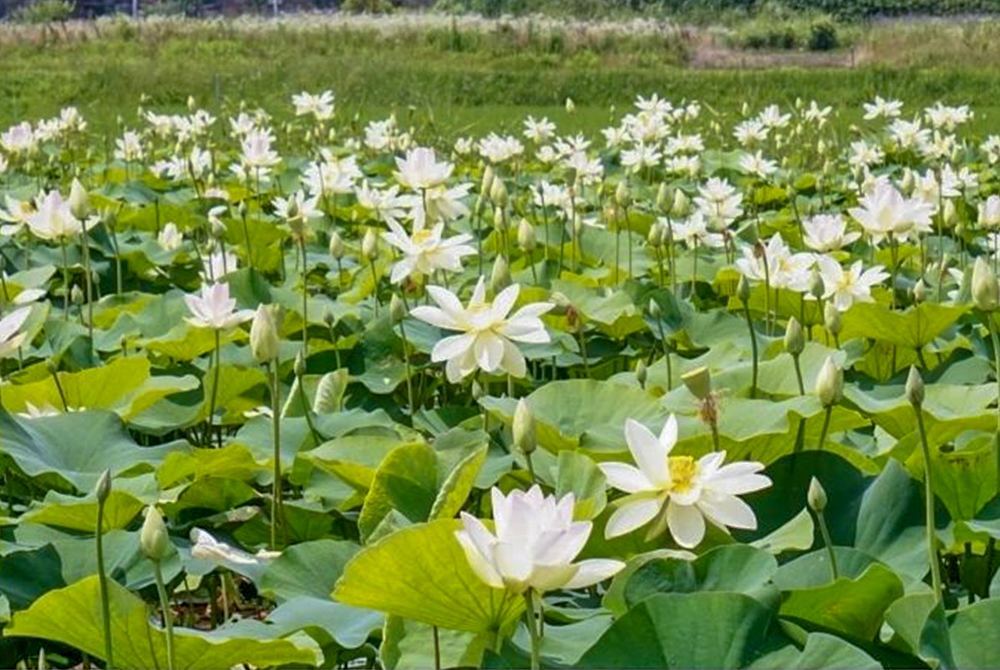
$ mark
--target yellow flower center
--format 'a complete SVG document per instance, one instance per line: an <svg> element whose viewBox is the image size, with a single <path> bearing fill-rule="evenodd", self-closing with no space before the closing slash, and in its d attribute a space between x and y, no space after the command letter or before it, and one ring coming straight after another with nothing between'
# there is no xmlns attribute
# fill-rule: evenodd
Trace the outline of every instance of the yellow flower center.
<svg viewBox="0 0 1000 670"><path fill-rule="evenodd" d="M422 229L414 232L411 238L414 244L420 245L424 243L431 238L432 233L431 230L426 229Z"/></svg>
<svg viewBox="0 0 1000 670"><path fill-rule="evenodd" d="M686 493L692 488L694 479L698 471L698 467L693 457L689 456L673 456L668 458L669 473L671 478L670 491L677 493Z"/></svg>

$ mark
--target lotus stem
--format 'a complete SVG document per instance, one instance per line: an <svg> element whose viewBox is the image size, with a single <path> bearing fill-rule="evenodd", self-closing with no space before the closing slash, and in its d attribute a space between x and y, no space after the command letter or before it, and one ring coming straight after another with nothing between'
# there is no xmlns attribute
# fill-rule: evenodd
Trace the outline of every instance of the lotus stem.
<svg viewBox="0 0 1000 670"><path fill-rule="evenodd" d="M440 647L439 630L437 626L432 627L433 634L435 670L441 670L441 654Z"/></svg>
<svg viewBox="0 0 1000 670"><path fill-rule="evenodd" d="M805 392L803 380L800 363L800 354L795 354L792 356L794 365L798 387L800 395L804 396Z"/></svg>
<svg viewBox="0 0 1000 670"><path fill-rule="evenodd" d="M540 666L540 636L537 623L536 612L533 589L529 589L524 593L525 609L525 618L531 640L531 670L539 670Z"/></svg>
<svg viewBox="0 0 1000 670"><path fill-rule="evenodd" d="M81 240L85 272L85 294L88 307L87 328L91 351L92 355L94 350L93 318L92 279L88 237L88 232L86 220L81 220L82 227Z"/></svg>
<svg viewBox="0 0 1000 670"><path fill-rule="evenodd" d="M399 321L401 339L403 344L403 355L406 377L406 382L408 407L411 417L415 411L413 391L411 377L412 373L409 355L409 347L403 320Z"/></svg>
<svg viewBox="0 0 1000 670"><path fill-rule="evenodd" d="M273 489L270 540L271 550L277 550L277 528L282 517L282 484L280 438L280 421L281 417L280 394L280 385L277 359L270 363L272 387L271 391L272 401L273 449ZM305 411L308 412L308 407L304 407Z"/></svg>
<svg viewBox="0 0 1000 670"><path fill-rule="evenodd" d="M813 511L816 516L822 538L830 560L831 569L833 581L835 581L839 578L839 574L834 547L827 525L824 512L820 510Z"/></svg>
<svg viewBox="0 0 1000 670"><path fill-rule="evenodd" d="M105 503L103 496L98 496L98 503L96 537L96 553L102 612L102 619L105 653L106 669L111 670L114 666L113 648L111 630L111 617L107 579L104 560L103 543L103 518Z"/></svg>
<svg viewBox="0 0 1000 670"><path fill-rule="evenodd" d="M822 450L825 442L828 431L833 408L833 404L826 406L823 425L817 447L818 450Z"/></svg>
<svg viewBox="0 0 1000 670"><path fill-rule="evenodd" d="M997 385L998 394L1000 394L1000 336L998 336L997 327L992 313L987 313L986 317L988 321L994 354L994 373ZM997 448L996 463L998 482L1000 482L1000 404L998 404L997 411L997 430L995 434L995 439Z"/></svg>
<svg viewBox="0 0 1000 670"><path fill-rule="evenodd" d="M175 662L172 618L169 601L162 574L161 561L153 561L154 571L154 575L161 606L166 635L166 641L168 670L175 670Z"/></svg>
<svg viewBox="0 0 1000 670"><path fill-rule="evenodd" d="M752 319L748 305L744 301L744 312L750 337L752 354L752 383L749 397L753 400L756 396L758 380L758 375L759 357L757 341ZM801 390L802 386L801 375L799 375L799 384Z"/></svg>
<svg viewBox="0 0 1000 670"><path fill-rule="evenodd" d="M941 583L940 568L938 560L934 510L934 503L932 469L928 440L924 424L921 405L915 405L914 409L917 421L923 455L925 470L924 482L925 486L925 512L928 552L935 602L940 602L941 596Z"/></svg>
<svg viewBox="0 0 1000 670"><path fill-rule="evenodd" d="M64 300L64 320L68 322L70 311L70 287L69 268L66 242L65 237L60 237L60 243L62 258L62 265Z"/></svg>
<svg viewBox="0 0 1000 670"><path fill-rule="evenodd" d="M308 277L307 258L307 252L304 235L300 237L300 245L303 265L302 266L302 317L303 321L302 326L302 347L303 355L308 355L308 342L307 338L308 332L308 294L307 281Z"/></svg>
<svg viewBox="0 0 1000 670"><path fill-rule="evenodd" d="M205 445L210 447L214 420L214 415L216 407L218 388L220 380L221 353L220 330L214 329L214 349L215 367L213 375L213 385L211 394L208 414Z"/></svg>

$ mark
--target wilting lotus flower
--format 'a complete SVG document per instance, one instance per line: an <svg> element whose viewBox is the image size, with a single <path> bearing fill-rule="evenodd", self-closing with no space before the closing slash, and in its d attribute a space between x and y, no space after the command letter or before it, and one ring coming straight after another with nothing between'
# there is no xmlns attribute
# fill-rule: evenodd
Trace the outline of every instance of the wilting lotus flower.
<svg viewBox="0 0 1000 670"><path fill-rule="evenodd" d="M254 310L235 310L237 300L230 298L228 284L219 283L204 287L200 296L185 295L184 299L193 316L185 318L191 325L218 330L227 330L253 317Z"/></svg>
<svg viewBox="0 0 1000 670"><path fill-rule="evenodd" d="M607 462L599 464L611 486L630 494L609 519L605 532L608 538L625 534L650 522L660 513L664 513L671 534L681 547L692 548L699 544L705 535L705 519L725 531L729 527L755 530L757 521L752 508L735 496L768 488L772 482L767 476L758 474L764 467L762 463L741 461L722 466L726 451L708 453L696 461L693 456L669 456L677 440L677 421L671 414L658 438L643 425L631 419L626 420L625 431L626 441L639 468L623 463Z"/></svg>
<svg viewBox="0 0 1000 670"><path fill-rule="evenodd" d="M430 355L434 362L447 361L446 372L449 382L456 383L479 368L488 373L503 370L516 377L523 377L527 371L524 356L513 342L546 343L551 340L539 316L554 308L553 303L536 303L524 306L512 316L507 316L517 299L520 287L515 284L501 291L491 304L485 301L485 280L481 276L467 308L463 307L455 294L441 287L427 286L427 292L439 307L420 306L413 309L411 313L414 317L441 328L463 332L438 341Z"/></svg>
<svg viewBox="0 0 1000 670"><path fill-rule="evenodd" d="M612 576L626 565L621 561L606 559L589 559L576 563L572 562L586 544L592 529L590 521L573 522L574 497L571 493L558 500L553 496L544 496L539 486L535 485L527 492L516 490L506 497L495 487L491 492L496 533L491 533L480 520L464 512L461 516L465 528L456 532L456 537L463 548L473 570L488 585L520 594L529 589L542 592L563 588L580 588L592 585Z"/></svg>

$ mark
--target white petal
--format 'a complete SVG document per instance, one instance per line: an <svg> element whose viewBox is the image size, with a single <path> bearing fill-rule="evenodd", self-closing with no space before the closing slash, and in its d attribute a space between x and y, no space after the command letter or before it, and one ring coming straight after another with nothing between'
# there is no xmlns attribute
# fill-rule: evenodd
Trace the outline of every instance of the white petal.
<svg viewBox="0 0 1000 670"><path fill-rule="evenodd" d="M726 496L705 496L697 504L698 508L716 524L736 528L754 530L757 526L757 520L753 511L747 503L734 496L724 495Z"/></svg>
<svg viewBox="0 0 1000 670"><path fill-rule="evenodd" d="M499 320L505 319L515 303L519 294L520 288L519 284L513 284L500 292L494 300L492 307L492 312L494 319Z"/></svg>
<svg viewBox="0 0 1000 670"><path fill-rule="evenodd" d="M430 306L418 306L412 309L410 313L413 317L440 328L451 330L461 330L461 328L452 315L442 309Z"/></svg>
<svg viewBox="0 0 1000 670"><path fill-rule="evenodd" d="M455 535L457 540L463 548L467 559L474 572L482 581L495 588L503 588L504 584L500 575L487 558L479 552L466 532L459 530Z"/></svg>
<svg viewBox="0 0 1000 670"><path fill-rule="evenodd" d="M668 454L657 438L643 425L630 418L626 420L625 429L626 440L629 448L637 464L644 474L653 485L666 487L670 482L667 458Z"/></svg>
<svg viewBox="0 0 1000 670"><path fill-rule="evenodd" d="M440 362L446 360L459 359L466 354L469 349L475 343L475 336L470 334L461 334L443 338L443 339L437 342L432 350L431 359L434 362Z"/></svg>
<svg viewBox="0 0 1000 670"><path fill-rule="evenodd" d="M500 367L516 378L521 378L526 376L526 365L525 358L516 345L504 339L503 344L503 357L500 364Z"/></svg>
<svg viewBox="0 0 1000 670"><path fill-rule="evenodd" d="M588 559L578 563L576 573L564 587L571 589L587 587L605 580L613 576L625 567L625 562L609 559Z"/></svg>
<svg viewBox="0 0 1000 670"><path fill-rule="evenodd" d="M670 499L667 506L667 518L668 526L672 536L679 545L686 548L692 548L699 544L704 537L705 531L704 519L701 513L694 505L681 505Z"/></svg>
<svg viewBox="0 0 1000 670"><path fill-rule="evenodd" d="M655 488L649 481L642 471L628 464L615 462L605 462L597 464L606 477L608 485L616 489L629 493L651 490Z"/></svg>
<svg viewBox="0 0 1000 670"><path fill-rule="evenodd" d="M504 354L504 341L496 335L489 333L480 333L475 339L474 347L476 359L481 369L487 372L492 372L498 369Z"/></svg>
<svg viewBox="0 0 1000 670"><path fill-rule="evenodd" d="M666 454L669 454L675 444L676 444L678 435L678 426L675 414L671 414L666 421L659 437L660 444L666 449Z"/></svg>
<svg viewBox="0 0 1000 670"><path fill-rule="evenodd" d="M605 538L611 538L626 534L646 524L655 518L661 507L661 502L656 498L626 503L617 509L609 519L605 529Z"/></svg>

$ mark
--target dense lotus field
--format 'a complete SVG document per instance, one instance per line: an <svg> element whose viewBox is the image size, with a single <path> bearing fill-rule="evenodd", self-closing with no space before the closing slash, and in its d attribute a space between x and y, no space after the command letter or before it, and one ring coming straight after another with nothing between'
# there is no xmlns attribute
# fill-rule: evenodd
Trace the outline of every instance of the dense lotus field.
<svg viewBox="0 0 1000 670"><path fill-rule="evenodd" d="M76 109L0 132L0 666L183 669L242 667L670 667L755 668L1000 667L1000 575L998 263L1000 232L1000 137L973 137L962 131L975 110L875 99L845 136L834 130L834 111L814 103L747 111L732 119L698 104L643 97L596 137L565 136L547 119L512 119L507 133L445 142L391 118L366 124L337 116L332 93L296 95L280 122L263 110L169 115L141 109L121 122L118 137L93 134Z"/></svg>

